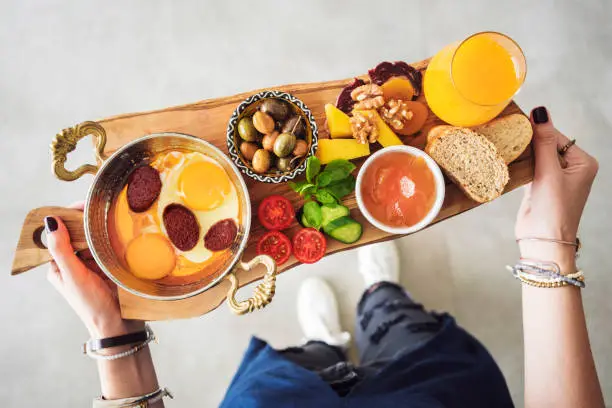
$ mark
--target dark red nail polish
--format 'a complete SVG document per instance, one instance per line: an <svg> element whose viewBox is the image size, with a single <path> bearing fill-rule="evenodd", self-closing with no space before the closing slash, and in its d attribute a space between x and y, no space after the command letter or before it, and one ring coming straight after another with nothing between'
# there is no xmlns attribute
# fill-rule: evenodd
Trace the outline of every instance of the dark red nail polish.
<svg viewBox="0 0 612 408"><path fill-rule="evenodd" d="M533 118L535 123L538 124L542 124L548 122L549 119L547 111L545 107L541 106L536 108L532 111Z"/></svg>
<svg viewBox="0 0 612 408"><path fill-rule="evenodd" d="M48 216L44 218L44 219L45 226L47 233L51 233L57 230L58 226L57 220L52 217Z"/></svg>

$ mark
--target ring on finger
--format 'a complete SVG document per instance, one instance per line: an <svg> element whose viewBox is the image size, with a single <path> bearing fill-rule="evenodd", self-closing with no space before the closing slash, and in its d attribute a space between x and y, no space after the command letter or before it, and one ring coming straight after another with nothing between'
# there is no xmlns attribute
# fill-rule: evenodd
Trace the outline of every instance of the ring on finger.
<svg viewBox="0 0 612 408"><path fill-rule="evenodd" d="M571 147L576 143L576 139L571 139L571 140L558 150L558 152L560 156L564 156Z"/></svg>

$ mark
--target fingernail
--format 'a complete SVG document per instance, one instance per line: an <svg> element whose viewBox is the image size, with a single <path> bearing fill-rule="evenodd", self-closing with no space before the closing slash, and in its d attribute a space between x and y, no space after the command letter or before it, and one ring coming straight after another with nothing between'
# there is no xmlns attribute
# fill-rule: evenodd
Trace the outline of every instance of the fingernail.
<svg viewBox="0 0 612 408"><path fill-rule="evenodd" d="M547 123L549 119L547 111L545 107L541 106L536 108L532 111L534 122L537 124L542 124Z"/></svg>
<svg viewBox="0 0 612 408"><path fill-rule="evenodd" d="M52 217L48 216L44 218L45 228L47 233L51 233L57 230L58 226L57 220Z"/></svg>

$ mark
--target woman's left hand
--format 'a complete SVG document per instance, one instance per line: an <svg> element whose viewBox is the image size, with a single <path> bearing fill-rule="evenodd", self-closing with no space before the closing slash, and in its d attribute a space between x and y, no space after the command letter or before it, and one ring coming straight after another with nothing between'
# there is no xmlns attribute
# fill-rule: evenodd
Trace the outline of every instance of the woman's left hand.
<svg viewBox="0 0 612 408"><path fill-rule="evenodd" d="M88 266L83 261L75 252L71 244L69 234L61 219L52 215L45 218L45 223L48 248L53 258L47 278L66 300L83 322L89 331L91 336L95 338L111 337L141 330L144 328L144 321L126 320L121 317L116 286L104 275L90 255L83 257ZM83 210L83 201L69 207Z"/></svg>

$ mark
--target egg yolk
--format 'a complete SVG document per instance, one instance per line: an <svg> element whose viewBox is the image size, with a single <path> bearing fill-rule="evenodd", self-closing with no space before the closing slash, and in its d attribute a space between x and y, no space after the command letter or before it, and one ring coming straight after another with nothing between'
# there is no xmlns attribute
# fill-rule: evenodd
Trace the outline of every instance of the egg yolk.
<svg viewBox="0 0 612 408"><path fill-rule="evenodd" d="M160 279L171 273L175 266L176 259L174 251L169 241L163 235L156 233L146 233L137 237L130 242L127 247L125 257L130 270L136 277L152 280Z"/></svg>
<svg viewBox="0 0 612 408"><path fill-rule="evenodd" d="M182 172L179 179L179 188L183 195L183 199L190 208L197 210L212 210L218 207L223 203L225 196L229 194L231 187L229 178L223 169L214 163L206 162L198 162L187 165Z"/></svg>

